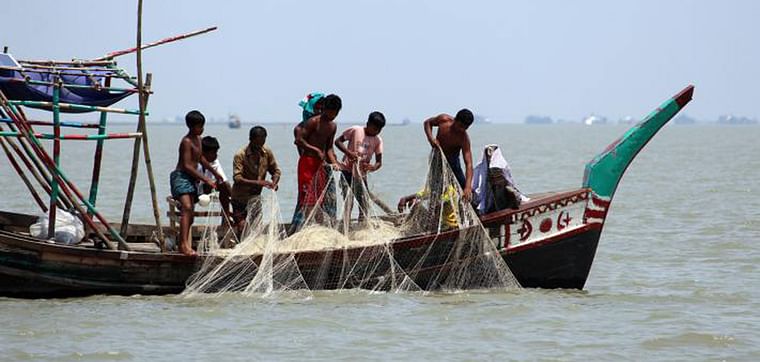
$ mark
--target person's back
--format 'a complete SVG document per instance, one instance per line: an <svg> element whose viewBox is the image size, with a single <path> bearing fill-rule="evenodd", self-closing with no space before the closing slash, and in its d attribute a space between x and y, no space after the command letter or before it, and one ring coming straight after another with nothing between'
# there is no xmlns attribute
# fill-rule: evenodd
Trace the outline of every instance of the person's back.
<svg viewBox="0 0 760 362"><path fill-rule="evenodd" d="M474 120L474 117L471 111L467 109L461 109L454 118L447 114L443 114L427 119L424 123L424 128L428 141L433 148L440 148L444 154L453 173L463 191L463 196L466 201L470 201L472 190L471 186L473 174L472 167L472 159L470 141L467 130ZM459 157L460 151L464 159L465 169L463 172ZM436 136L433 138L432 131L433 126L438 128Z"/></svg>
<svg viewBox="0 0 760 362"><path fill-rule="evenodd" d="M454 118L447 114L439 115L441 121L438 125L436 139L441 149L446 157L450 157L459 156L465 142L461 132L453 128L455 122ZM466 130L464 134L466 135Z"/></svg>

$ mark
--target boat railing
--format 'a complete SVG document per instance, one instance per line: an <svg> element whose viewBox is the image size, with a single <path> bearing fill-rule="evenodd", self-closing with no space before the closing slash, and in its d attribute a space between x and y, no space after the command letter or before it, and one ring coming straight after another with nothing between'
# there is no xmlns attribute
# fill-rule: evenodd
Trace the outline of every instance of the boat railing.
<svg viewBox="0 0 760 362"><path fill-rule="evenodd" d="M46 81L35 80L28 77L10 80L36 86L43 85L52 88L52 99L48 101L21 99L9 99L0 88L0 143L6 156L32 196L40 210L48 216L47 236L51 239L55 233L55 220L58 209L75 209L86 225L112 249L130 250L126 240L127 227L118 232L99 212L96 207L103 152L104 140L134 139L136 149L145 133L145 125L139 124L137 132L125 133L107 133L107 114L114 113L139 116L143 118L148 114L145 103L141 102L141 109L137 110L75 103L62 101L61 94L64 88L89 89L99 92L125 92L129 94L141 93L138 88L111 87L112 80L121 79L131 84L131 77L123 69L115 68L115 62L48 62L20 61L21 67L0 67L3 70L14 70L23 76L23 72L46 73L50 76ZM89 192L86 196L66 175L60 164L61 144L62 140L96 141L96 146ZM100 112L99 123L86 123L61 120L63 112ZM33 121L28 119L22 107L30 107L51 111L53 121ZM61 127L98 129L96 134L61 134ZM87 76L91 78L90 84L73 84L64 82L63 75ZM52 127L52 133L40 133L35 130L35 126ZM141 96L146 98L150 93L150 74ZM44 140L53 141L52 154L41 145ZM49 203L43 200L40 189L49 196ZM96 221L105 227L105 234L96 225ZM125 206L125 219L128 219L129 207ZM134 182L130 182L130 189L134 190ZM104 82L93 81L98 77ZM93 66L105 68L88 69Z"/></svg>

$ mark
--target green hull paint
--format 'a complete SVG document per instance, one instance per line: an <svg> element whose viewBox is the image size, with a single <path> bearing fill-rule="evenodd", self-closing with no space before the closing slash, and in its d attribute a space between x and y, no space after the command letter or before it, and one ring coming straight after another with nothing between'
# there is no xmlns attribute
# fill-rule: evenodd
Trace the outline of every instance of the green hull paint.
<svg viewBox="0 0 760 362"><path fill-rule="evenodd" d="M600 197L611 199L614 194L619 182L628 166L636 156L656 133L685 106L691 98L694 86L689 86L676 96L662 104L659 108L652 112L643 120L631 128L622 136L610 145L586 165L584 175L583 186L591 189Z"/></svg>

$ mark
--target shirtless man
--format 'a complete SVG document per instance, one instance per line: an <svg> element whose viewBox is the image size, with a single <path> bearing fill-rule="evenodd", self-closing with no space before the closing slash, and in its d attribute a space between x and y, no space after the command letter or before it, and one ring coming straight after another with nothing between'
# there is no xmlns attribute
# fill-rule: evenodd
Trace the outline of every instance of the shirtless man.
<svg viewBox="0 0 760 362"><path fill-rule="evenodd" d="M424 127L427 138L430 144L434 148L440 148L447 160L458 182L463 190L463 197L465 201L470 201L472 194L472 182L473 176L472 159L470 141L467 131L468 127L473 123L474 119L473 113L467 109L461 109L454 118L447 114L443 114L427 119L424 123ZM459 155L461 151L465 164L465 172L462 171ZM432 127L438 127L437 135L433 138L432 131Z"/></svg>
<svg viewBox="0 0 760 362"><path fill-rule="evenodd" d="M297 139L298 134L309 119L321 113L323 103L325 96L323 93L313 92L307 95L304 99L299 102L299 105L302 109L302 121L297 124L294 128L294 139ZM302 148L296 145L299 156L302 154Z"/></svg>
<svg viewBox="0 0 760 362"><path fill-rule="evenodd" d="M194 110L188 113L185 118L188 132L182 139L179 146L178 159L175 169L170 175L170 184L172 197L180 203L180 233L178 243L180 252L186 255L196 255L191 245L190 231L194 216L194 204L198 198L198 182L202 182L216 189L216 183L202 173L199 169L199 163L207 170L211 171L215 178L219 180L224 179L205 159L202 155L202 147L201 136L204 130L205 118L199 111Z"/></svg>
<svg viewBox="0 0 760 362"><path fill-rule="evenodd" d="M310 118L296 129L295 145L302 150L298 163L298 203L303 210L300 220L294 215L293 225L296 229L300 227L304 218L309 216L311 212L320 200L322 194L327 186L328 178L323 166L325 161L333 165L339 165L334 152L333 145L337 127L334 121L342 106L341 99L336 95L332 94L325 97L322 106L322 112Z"/></svg>

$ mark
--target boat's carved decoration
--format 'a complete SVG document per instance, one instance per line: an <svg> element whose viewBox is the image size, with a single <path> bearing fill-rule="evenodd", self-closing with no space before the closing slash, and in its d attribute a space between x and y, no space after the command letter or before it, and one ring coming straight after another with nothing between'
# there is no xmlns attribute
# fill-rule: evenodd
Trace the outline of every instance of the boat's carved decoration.
<svg viewBox="0 0 760 362"><path fill-rule="evenodd" d="M566 197L533 207L522 211L505 220L506 225L504 238L499 238L499 247L520 245L534 242L553 237L562 233L584 225L584 213L587 207L589 192L585 191L570 195ZM539 232L533 233L533 225L537 225Z"/></svg>
<svg viewBox="0 0 760 362"><path fill-rule="evenodd" d="M552 228L552 219L546 218L544 218L541 222L539 226L539 230L543 233L545 233L549 232Z"/></svg>
<svg viewBox="0 0 760 362"><path fill-rule="evenodd" d="M572 220L569 213L568 214L565 210L561 210L557 218L557 229L560 231L566 228Z"/></svg>
<svg viewBox="0 0 760 362"><path fill-rule="evenodd" d="M588 197L588 191L586 191L571 195L565 198L557 200L553 202L539 205L525 210L514 216L515 220L522 220L533 217L540 214L544 214L575 203L586 200Z"/></svg>
<svg viewBox="0 0 760 362"><path fill-rule="evenodd" d="M524 241L528 239L532 233L533 228L531 223L529 219L526 219L522 221L522 226L516 231L519 233L520 237L520 241Z"/></svg>

